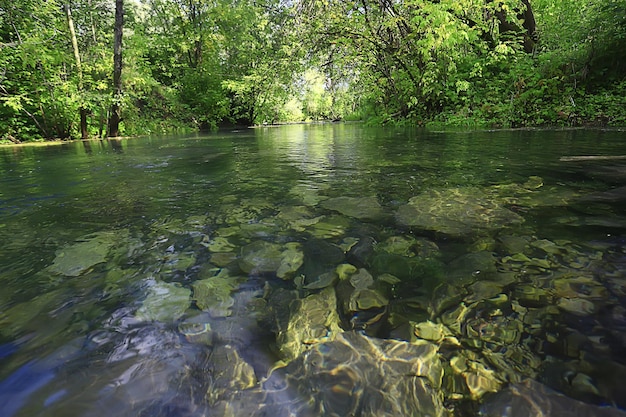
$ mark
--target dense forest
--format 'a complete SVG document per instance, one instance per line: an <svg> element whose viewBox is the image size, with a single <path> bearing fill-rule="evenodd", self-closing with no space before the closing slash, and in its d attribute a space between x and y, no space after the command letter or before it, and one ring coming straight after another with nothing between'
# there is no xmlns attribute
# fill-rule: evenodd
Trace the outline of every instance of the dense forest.
<svg viewBox="0 0 626 417"><path fill-rule="evenodd" d="M136 135L183 129L209 129L227 125L243 125L320 120L362 120L374 124L403 124L420 126L497 127L609 125L626 125L626 0L270 0L0 0L0 140L14 142L41 139Z"/></svg>

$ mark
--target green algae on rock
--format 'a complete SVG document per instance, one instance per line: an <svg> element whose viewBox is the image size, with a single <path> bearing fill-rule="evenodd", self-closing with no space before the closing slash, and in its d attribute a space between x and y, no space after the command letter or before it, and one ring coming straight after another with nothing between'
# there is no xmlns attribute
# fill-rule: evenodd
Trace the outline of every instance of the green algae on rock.
<svg viewBox="0 0 626 417"><path fill-rule="evenodd" d="M78 240L77 243L71 245L57 251L53 264L48 268L50 272L72 277L76 277L85 273L96 265L102 263L107 262L110 251L122 244L128 235L126 230L114 232L100 232L85 236Z"/></svg>
<svg viewBox="0 0 626 417"><path fill-rule="evenodd" d="M283 251L281 245L261 240L257 240L241 248L241 255L239 261L239 265L242 271L246 273L274 273L280 268L283 257Z"/></svg>
<svg viewBox="0 0 626 417"><path fill-rule="evenodd" d="M229 275L228 270L222 268L217 275L196 281L192 284L193 290L193 298L199 309L209 312L213 317L226 317L232 314L231 308L234 304L234 300L232 294L245 279L245 277Z"/></svg>
<svg viewBox="0 0 626 417"><path fill-rule="evenodd" d="M304 255L301 249L301 244L294 242L289 243L285 244L285 250L281 254L280 264L276 272L277 277L284 279L291 279L304 262Z"/></svg>
<svg viewBox="0 0 626 417"><path fill-rule="evenodd" d="M380 219L384 214L383 210L376 197L348 197L345 196L341 197L330 198L321 202L320 205L326 209L336 211L347 216L362 220L373 220Z"/></svg>
<svg viewBox="0 0 626 417"><path fill-rule="evenodd" d="M172 322L184 315L185 311L189 308L191 302L190 298L191 292L190 290L173 283L157 282L150 286L148 290L148 295L142 303L141 307L137 310L136 317L141 320L162 321L167 321Z"/></svg>
<svg viewBox="0 0 626 417"><path fill-rule="evenodd" d="M455 237L462 237L486 232L521 223L525 220L520 216L504 207L495 199L477 188L466 187L440 190L432 190L421 195L410 198L408 203L400 207L396 213L396 220L401 225L432 231Z"/></svg>

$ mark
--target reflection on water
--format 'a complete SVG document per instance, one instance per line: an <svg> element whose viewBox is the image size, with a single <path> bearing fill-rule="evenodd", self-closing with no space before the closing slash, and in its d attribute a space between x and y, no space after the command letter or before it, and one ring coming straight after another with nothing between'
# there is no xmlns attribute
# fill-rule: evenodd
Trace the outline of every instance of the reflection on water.
<svg viewBox="0 0 626 417"><path fill-rule="evenodd" d="M623 415L626 368L626 171L624 131L517 131L438 133L331 124L252 129L233 133L70 143L47 147L0 148L0 286L0 415L5 416L65 416L380 415L391 412L415 415L537 415L544 410L585 410L586 415Z"/></svg>

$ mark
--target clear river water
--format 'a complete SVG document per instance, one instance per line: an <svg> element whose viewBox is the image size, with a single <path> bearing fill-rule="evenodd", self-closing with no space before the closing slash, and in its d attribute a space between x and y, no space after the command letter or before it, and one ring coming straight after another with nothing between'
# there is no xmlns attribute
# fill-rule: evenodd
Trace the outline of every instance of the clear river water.
<svg viewBox="0 0 626 417"><path fill-rule="evenodd" d="M259 128L225 132L0 148L0 416L394 416L626 416L626 321L626 130L536 130L441 132L368 127L358 124L322 124Z"/></svg>

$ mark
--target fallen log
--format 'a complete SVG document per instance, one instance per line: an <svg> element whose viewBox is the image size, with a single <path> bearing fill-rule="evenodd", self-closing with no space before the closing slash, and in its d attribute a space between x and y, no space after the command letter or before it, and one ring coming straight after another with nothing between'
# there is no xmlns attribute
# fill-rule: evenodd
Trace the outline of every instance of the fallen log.
<svg viewBox="0 0 626 417"><path fill-rule="evenodd" d="M577 161L584 161L605 160L621 160L626 159L626 155L613 156L609 155L589 155L585 156L563 156L558 160L566 162Z"/></svg>

